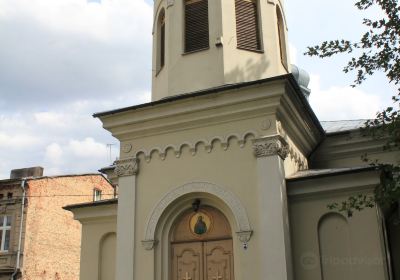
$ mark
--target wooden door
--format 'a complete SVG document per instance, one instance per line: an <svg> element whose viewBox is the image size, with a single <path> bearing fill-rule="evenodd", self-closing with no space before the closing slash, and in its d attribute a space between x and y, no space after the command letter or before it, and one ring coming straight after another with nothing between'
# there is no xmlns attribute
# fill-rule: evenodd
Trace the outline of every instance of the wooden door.
<svg viewBox="0 0 400 280"><path fill-rule="evenodd" d="M232 232L228 221L222 213L216 209L208 206L203 206L196 211L189 210L180 217L172 231L171 241L172 253L171 271L170 280L234 280Z"/></svg>
<svg viewBox="0 0 400 280"><path fill-rule="evenodd" d="M194 242L187 243L173 244L172 248L173 252L172 253L173 262L172 267L172 280L234 280L233 273L233 263L232 240L229 240Z"/></svg>
<svg viewBox="0 0 400 280"><path fill-rule="evenodd" d="M232 244L232 240L224 240L220 241L204 242L204 280L233 280L233 261Z"/></svg>
<svg viewBox="0 0 400 280"><path fill-rule="evenodd" d="M172 276L174 280L203 280L203 244L200 242L193 242L191 243L174 244L172 248L173 252L172 253L173 255Z"/></svg>

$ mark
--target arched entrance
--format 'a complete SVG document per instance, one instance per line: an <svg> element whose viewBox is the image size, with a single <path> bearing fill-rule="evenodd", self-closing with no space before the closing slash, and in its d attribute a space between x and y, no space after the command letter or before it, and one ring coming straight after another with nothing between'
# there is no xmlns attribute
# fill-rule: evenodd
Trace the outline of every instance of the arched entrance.
<svg viewBox="0 0 400 280"><path fill-rule="evenodd" d="M183 213L177 220L174 227L172 228L170 240L171 244L171 254L172 258L171 263L171 280L234 280L233 256L232 231L229 223L225 216L215 208L208 206L202 206L198 208L195 207Z"/></svg>

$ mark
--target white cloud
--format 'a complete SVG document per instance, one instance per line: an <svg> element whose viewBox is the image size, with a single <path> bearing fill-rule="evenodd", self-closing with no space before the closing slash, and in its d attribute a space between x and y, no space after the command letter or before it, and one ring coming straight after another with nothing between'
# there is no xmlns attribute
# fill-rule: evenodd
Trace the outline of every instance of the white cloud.
<svg viewBox="0 0 400 280"><path fill-rule="evenodd" d="M297 65L297 61L298 51L296 47L290 42L289 43L289 50L290 60L291 64L293 64Z"/></svg>
<svg viewBox="0 0 400 280"><path fill-rule="evenodd" d="M34 113L34 116L36 121L39 125L50 126L64 126L64 124L63 120L65 116L63 116L60 114L53 112L40 112L38 113Z"/></svg>
<svg viewBox="0 0 400 280"><path fill-rule="evenodd" d="M339 120L362 119L366 119L375 117L375 115L383 106L383 102L379 96L370 94L358 88L354 88L347 86L333 86L326 89L321 88L320 76L316 75L311 75L311 80L310 85L311 91L310 102L313 109L320 120Z"/></svg>
<svg viewBox="0 0 400 280"><path fill-rule="evenodd" d="M100 3L89 3L85 0L0 0L0 36L3 40L0 49L0 109L7 110L14 106L21 108L36 106L42 111L50 110L52 105L79 100L95 101L127 96L127 92L135 94L149 89L151 76L151 53L152 7L143 0L105 0Z"/></svg>
<svg viewBox="0 0 400 280"><path fill-rule="evenodd" d="M60 145L56 143L53 143L48 146L47 145L45 157L53 166L62 163L63 155L63 151Z"/></svg>
<svg viewBox="0 0 400 280"><path fill-rule="evenodd" d="M92 138L87 138L81 141L75 140L71 140L67 148L75 157L80 158L97 159L102 158L106 158L107 154L107 150L106 145L97 142Z"/></svg>
<svg viewBox="0 0 400 280"><path fill-rule="evenodd" d="M101 1L73 0L0 0L0 102L0 178L7 178L11 169L40 165L44 167L46 175L93 172L110 163L106 143L117 144L117 140L101 127L100 121L91 117L93 113L150 101L149 91L151 78L151 52L152 6L144 0L105 0ZM114 159L118 154L118 146L113 146L112 153Z"/></svg>
<svg viewBox="0 0 400 280"><path fill-rule="evenodd" d="M33 135L25 134L9 134L2 132L0 132L0 148L3 149L8 150L9 153L11 148L12 149L24 149L28 147L34 146L34 145L39 143L40 142L39 138Z"/></svg>

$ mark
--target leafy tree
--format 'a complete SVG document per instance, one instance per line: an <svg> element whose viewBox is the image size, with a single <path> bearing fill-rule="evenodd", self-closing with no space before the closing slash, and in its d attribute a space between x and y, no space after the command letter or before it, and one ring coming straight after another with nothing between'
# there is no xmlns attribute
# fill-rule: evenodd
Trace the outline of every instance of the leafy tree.
<svg viewBox="0 0 400 280"><path fill-rule="evenodd" d="M352 86L360 85L370 76L377 72L384 72L389 82L395 84L398 90L392 97L393 105L377 113L376 119L367 121L362 131L363 135L386 140L385 150L397 150L400 146L400 53L400 8L398 0L359 0L354 4L360 11L377 8L382 12L382 17L377 19L364 18L363 23L368 30L361 36L360 40L355 42L346 39L326 41L319 45L308 47L306 55L326 58L342 53L354 55L343 69L344 73L356 72L356 78ZM374 161L365 156L364 160L382 171L381 184L375 188L374 196L362 195L351 197L345 201L329 205L328 207L345 213L349 216L353 215L354 211L360 211L366 208L374 207L377 203L384 207L392 207L400 201L400 162L393 164L386 164Z"/></svg>

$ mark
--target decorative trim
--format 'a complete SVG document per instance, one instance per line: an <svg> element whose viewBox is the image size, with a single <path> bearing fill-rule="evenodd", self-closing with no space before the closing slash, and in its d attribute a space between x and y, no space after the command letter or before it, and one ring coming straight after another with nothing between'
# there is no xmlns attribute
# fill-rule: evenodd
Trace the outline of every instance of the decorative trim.
<svg viewBox="0 0 400 280"><path fill-rule="evenodd" d="M234 193L226 189L211 183L203 182L192 182L184 185L171 191L165 196L161 200L154 208L148 220L145 230L145 237L141 244L148 250L154 249L156 228L160 218L166 209L175 201L181 197L191 193L205 193L213 195L222 200L229 208L232 212L236 221L236 224L239 240L243 240L247 243L250 239L253 232L251 228L246 210ZM153 247L149 245L153 243Z"/></svg>
<svg viewBox="0 0 400 280"><path fill-rule="evenodd" d="M243 231L235 233L238 235L239 239L242 243L248 243L251 238L251 237L253 233L253 231Z"/></svg>
<svg viewBox="0 0 400 280"><path fill-rule="evenodd" d="M145 249L149 251L154 249L154 248L157 243L157 241L153 240L145 240L147 241L142 241L142 244Z"/></svg>
<svg viewBox="0 0 400 280"><path fill-rule="evenodd" d="M119 177L132 176L136 175L138 172L138 159L136 158L126 158L128 159L119 160L115 162L116 166L114 170L115 175Z"/></svg>
<svg viewBox="0 0 400 280"><path fill-rule="evenodd" d="M151 160L154 154L158 154L161 160L165 160L168 151L172 150L175 156L179 159L182 154L182 152L185 147L188 147L192 156L194 156L197 154L200 145L203 145L207 153L211 153L215 147L217 142L219 142L221 146L225 151L229 149L229 143L232 139L236 139L238 144L243 149L249 138L256 138L258 134L253 131L249 131L241 135L237 134L231 134L227 136L223 137L219 136L215 136L209 139L200 139L193 143L189 142L185 142L178 145L171 144L167 145L163 148L159 147L155 147L148 150L143 149L139 150L135 153L135 157L139 158L140 155L144 155L144 158L148 164Z"/></svg>
<svg viewBox="0 0 400 280"><path fill-rule="evenodd" d="M133 147L132 144L128 143L126 145L125 143L122 147L122 151L125 153L129 153L131 152Z"/></svg>
<svg viewBox="0 0 400 280"><path fill-rule="evenodd" d="M167 8L169 8L169 7L174 5L175 4L175 0L167 0Z"/></svg>
<svg viewBox="0 0 400 280"><path fill-rule="evenodd" d="M262 157L266 157L278 155L283 159L284 159L288 156L289 152L289 146L285 139L282 136L278 135L274 135L272 136L260 138L253 140L253 144L254 154L257 158Z"/></svg>

